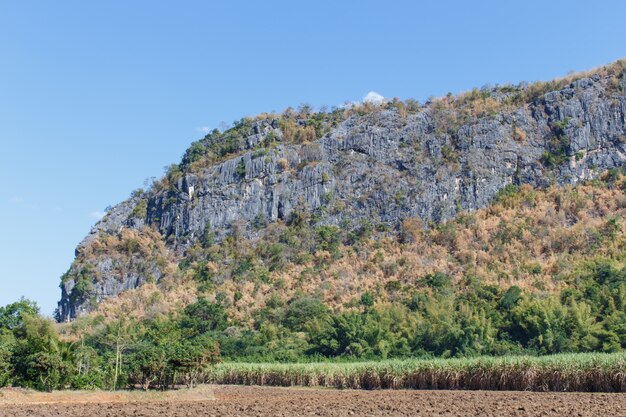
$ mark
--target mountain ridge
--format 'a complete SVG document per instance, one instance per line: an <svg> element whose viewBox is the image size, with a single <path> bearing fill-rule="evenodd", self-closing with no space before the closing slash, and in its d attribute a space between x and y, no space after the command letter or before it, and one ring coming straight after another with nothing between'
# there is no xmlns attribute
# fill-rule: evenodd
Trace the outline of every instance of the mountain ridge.
<svg viewBox="0 0 626 417"><path fill-rule="evenodd" d="M456 97L450 95L421 105L413 101L393 100L378 106L370 104L324 112L314 112L309 108L242 120L225 132L214 131L188 148L181 163L170 167L163 178L146 191L140 190L108 212L76 249L76 259L62 280L58 319L65 322L94 309L98 302L149 282L158 282L192 257L196 246L206 248L234 237L240 242L272 234L272 224L302 222L328 232L336 228L358 234L369 228L388 235L400 235L404 221L418 218L423 225L437 225L461 213L487 207L505 187L527 185L538 188L569 185L598 177L602 172L621 166L626 158L626 83L623 60L592 72L546 83L475 90ZM323 242L332 247L346 242Z"/></svg>

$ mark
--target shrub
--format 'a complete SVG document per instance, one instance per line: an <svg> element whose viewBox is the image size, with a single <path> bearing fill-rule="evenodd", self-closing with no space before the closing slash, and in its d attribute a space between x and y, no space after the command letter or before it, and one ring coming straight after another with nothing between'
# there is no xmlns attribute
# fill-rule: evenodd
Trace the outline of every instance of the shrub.
<svg viewBox="0 0 626 417"><path fill-rule="evenodd" d="M437 291L445 291L451 289L451 280L449 276L440 272L433 274L428 274L423 278L423 282L434 290Z"/></svg>
<svg viewBox="0 0 626 417"><path fill-rule="evenodd" d="M289 163L286 158L280 158L277 163L281 170L285 171L286 170L289 168Z"/></svg>
<svg viewBox="0 0 626 417"><path fill-rule="evenodd" d="M83 274L78 276L74 286L70 294L70 300L74 305L78 305L83 303L91 298L94 294L94 289L91 277Z"/></svg>
<svg viewBox="0 0 626 417"><path fill-rule="evenodd" d="M396 292L400 290L401 288L401 283L397 280L391 280L393 281L389 281L385 286L385 289L389 292Z"/></svg>
<svg viewBox="0 0 626 417"><path fill-rule="evenodd" d="M459 159L458 153L456 151L453 147L447 144L446 144L441 147L442 159L447 163L452 163L450 164L458 163Z"/></svg>
<svg viewBox="0 0 626 417"><path fill-rule="evenodd" d="M322 320L330 316L330 309L318 299L309 297L302 297L294 300L290 303L285 313L284 323L286 327L294 331L304 331L309 322L315 320Z"/></svg>
<svg viewBox="0 0 626 417"><path fill-rule="evenodd" d="M340 229L334 226L328 226L320 226L317 230L317 250L321 250L330 252L332 254L337 254L340 242Z"/></svg>
<svg viewBox="0 0 626 417"><path fill-rule="evenodd" d="M500 305L503 309L508 310L512 309L521 299L522 290L517 286L511 286L505 293L502 297L500 301Z"/></svg>
<svg viewBox="0 0 626 417"><path fill-rule="evenodd" d="M367 292L363 293L360 299L359 303L367 308L373 306L374 304L374 298L371 293Z"/></svg>
<svg viewBox="0 0 626 417"><path fill-rule="evenodd" d="M498 203L502 204L506 207L514 207L518 196L519 196L520 188L516 185L512 184L508 184L496 193L495 200Z"/></svg>
<svg viewBox="0 0 626 417"><path fill-rule="evenodd" d="M420 237L424 230L424 225L420 218L415 217L410 218L402 220L400 235L399 235L401 242L406 243L414 243L418 241Z"/></svg>
<svg viewBox="0 0 626 417"><path fill-rule="evenodd" d="M240 178L245 178L246 174L246 165L244 160L242 157L238 163L235 170L235 174Z"/></svg>
<svg viewBox="0 0 626 417"><path fill-rule="evenodd" d="M204 298L200 298L196 303L188 305L184 310L184 315L181 322L183 328L188 330L196 335L216 330L224 330L227 326L227 316L222 305L210 302Z"/></svg>
<svg viewBox="0 0 626 417"><path fill-rule="evenodd" d="M148 203L146 199L141 199L135 206L132 211L131 216L139 219L145 220L147 217L147 209Z"/></svg>
<svg viewBox="0 0 626 417"><path fill-rule="evenodd" d="M542 155L541 160L546 167L554 168L562 164L568 160L568 156L570 152L570 148L571 144L570 140L566 135L565 129L566 129L569 123L569 118L555 121L550 124L550 127L552 134L548 144L548 150Z"/></svg>
<svg viewBox="0 0 626 417"><path fill-rule="evenodd" d="M213 284L214 272L209 266L207 261L199 261L193 269L193 279L197 281L200 284L204 286L204 289L212 288Z"/></svg>
<svg viewBox="0 0 626 417"><path fill-rule="evenodd" d="M314 127L310 125L301 125L294 121L290 119L284 118L280 120L280 127L283 134L284 140L288 143L306 143L311 142L315 140L317 135L316 131Z"/></svg>
<svg viewBox="0 0 626 417"><path fill-rule="evenodd" d="M512 136L515 141L520 142L524 142L526 139L526 132L520 128L516 126L514 126L512 130Z"/></svg>

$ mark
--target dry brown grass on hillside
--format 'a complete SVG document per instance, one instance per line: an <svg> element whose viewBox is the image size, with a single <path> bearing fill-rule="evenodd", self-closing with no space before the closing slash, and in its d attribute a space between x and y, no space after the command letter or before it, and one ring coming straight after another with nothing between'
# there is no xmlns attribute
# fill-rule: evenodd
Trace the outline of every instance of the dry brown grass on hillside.
<svg viewBox="0 0 626 417"><path fill-rule="evenodd" d="M86 247L81 250L79 257L85 259L89 259L102 254L112 255L120 253L130 255L135 253L139 254L143 257L168 257L167 251L161 235L156 231L148 227L144 227L139 230L131 229L122 229L118 234L103 234L89 243Z"/></svg>
<svg viewBox="0 0 626 417"><path fill-rule="evenodd" d="M197 300L195 282L171 275L163 279L158 286L154 284L146 284L138 288L125 291L116 297L107 298L98 305L97 309L85 317L81 317L70 323L57 324L57 328L63 341L75 341L87 333L98 329L92 325L96 322L103 325L123 318L132 321L139 321L166 317L180 311L186 306Z"/></svg>
<svg viewBox="0 0 626 417"><path fill-rule="evenodd" d="M394 301L399 293L420 285L420 281L428 274L442 272L451 276L458 287L462 287L469 277L477 277L484 282L493 284L506 288L514 284L532 292L556 292L564 286L566 280L589 262L602 258L617 258L621 263L625 241L626 195L622 189L593 185L581 185L562 189L552 188L542 192L525 185L516 195L508 197L486 209L460 215L456 219L430 230L421 228L419 219L405 220L402 238L408 243L400 243L395 239L370 240L352 247L342 247L342 258L333 261L328 253L317 252L312 261L303 265L291 265L285 272L273 273L271 283L226 282L218 289L228 294L241 293L241 298L232 307L233 316L243 319L250 317L250 311L262 307L266 299L276 292L287 300L299 292L319 295L334 308L341 309L351 305L366 291L377 294L379 302ZM314 267L322 260L328 265L320 270Z"/></svg>
<svg viewBox="0 0 626 417"><path fill-rule="evenodd" d="M158 286L154 284L146 284L135 290L123 292L120 296L111 298L100 304L95 312L96 315L101 315L106 319L121 317L125 317L138 320L154 318L158 316L164 316L176 311L191 303L196 302L196 287L193 281L188 280L180 282L176 285L166 286L164 285Z"/></svg>

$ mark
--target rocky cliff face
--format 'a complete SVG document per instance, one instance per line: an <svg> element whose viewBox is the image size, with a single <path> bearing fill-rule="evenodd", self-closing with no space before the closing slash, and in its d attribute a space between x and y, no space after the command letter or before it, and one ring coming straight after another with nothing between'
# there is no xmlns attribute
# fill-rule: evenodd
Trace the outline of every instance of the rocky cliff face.
<svg viewBox="0 0 626 417"><path fill-rule="evenodd" d="M219 241L236 230L246 236L262 235L265 224L291 219L294 213L308 212L320 223L354 229L365 221L393 231L404 218L418 217L426 223L443 221L463 210L470 211L487 206L497 192L509 184L529 184L535 187L570 184L595 177L603 171L623 165L626 158L626 84L624 73L599 73L576 79L558 89L519 103L512 99L531 86L480 91L482 103L492 104L486 111L468 114L459 104L460 98L446 98L407 112L403 106L388 105L362 112L355 112L316 140L303 143L289 143L278 119L265 119L254 121L230 157L198 170L184 170L166 188L156 187L146 193L138 193L112 210L77 248L77 259L63 280L59 314L60 320L68 320L90 309L94 302L139 285L149 279L158 280L170 261L181 259L195 242L210 237ZM117 235L122 230L145 231L147 225L153 238L165 244L164 252L123 254L90 250L104 236ZM87 298L74 295L78 283L86 287ZM301 127L310 122L305 119L297 122ZM83 252L92 254L88 261Z"/></svg>

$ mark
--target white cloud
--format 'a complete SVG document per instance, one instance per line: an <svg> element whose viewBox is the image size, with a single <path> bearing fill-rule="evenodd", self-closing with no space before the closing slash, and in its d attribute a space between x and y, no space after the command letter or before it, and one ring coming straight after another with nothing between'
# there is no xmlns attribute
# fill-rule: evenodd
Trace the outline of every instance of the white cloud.
<svg viewBox="0 0 626 417"><path fill-rule="evenodd" d="M94 211L90 213L90 216L95 219L98 220L102 219L106 214L106 212L100 211Z"/></svg>
<svg viewBox="0 0 626 417"><path fill-rule="evenodd" d="M207 134L211 132L213 130L210 127L206 126L201 126L203 127L198 127L196 130L202 133Z"/></svg>
<svg viewBox="0 0 626 417"><path fill-rule="evenodd" d="M374 91L369 91L363 98L363 103L369 103L377 105L379 105L385 102L385 97L378 93Z"/></svg>
<svg viewBox="0 0 626 417"><path fill-rule="evenodd" d="M361 101L348 101L338 106L341 108L350 108L361 105L361 104L366 103L377 105L380 105L388 101L385 97L378 93L374 91L370 91L365 95Z"/></svg>
<svg viewBox="0 0 626 417"><path fill-rule="evenodd" d="M24 203L24 198L15 196L11 198L10 197L9 202L12 204L20 204Z"/></svg>

